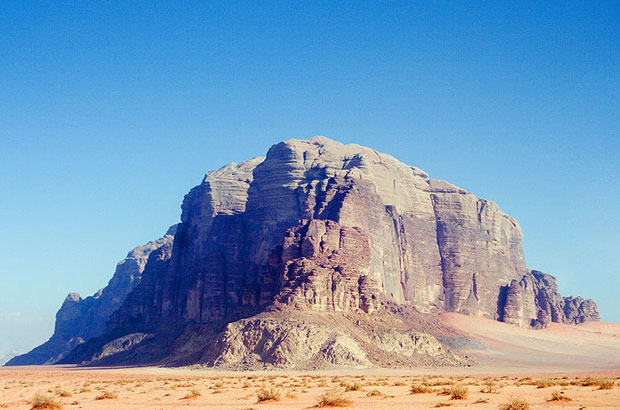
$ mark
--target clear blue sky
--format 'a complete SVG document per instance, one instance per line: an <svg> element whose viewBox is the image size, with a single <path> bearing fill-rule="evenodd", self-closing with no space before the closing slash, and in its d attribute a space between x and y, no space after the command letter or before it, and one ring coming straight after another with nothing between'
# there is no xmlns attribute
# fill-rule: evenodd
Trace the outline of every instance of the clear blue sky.
<svg viewBox="0 0 620 410"><path fill-rule="evenodd" d="M0 262L0 349L25 349L45 340L51 334L54 314L69 290L89 295L107 283L117 262L133 247L157 237L179 219L181 198L208 170L265 153L271 144L287 138L323 135L345 142L370 146L495 202L521 222L527 266L557 275L563 295L578 294L598 300L603 320L620 322L620 17L619 2L318 2L56 2L3 1L0 7Z"/></svg>

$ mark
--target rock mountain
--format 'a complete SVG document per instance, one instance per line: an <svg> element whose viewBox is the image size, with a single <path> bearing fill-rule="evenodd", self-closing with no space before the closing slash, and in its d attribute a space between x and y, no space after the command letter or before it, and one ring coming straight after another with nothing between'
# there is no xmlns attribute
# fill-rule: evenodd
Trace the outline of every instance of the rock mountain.
<svg viewBox="0 0 620 410"><path fill-rule="evenodd" d="M305 140L288 140L271 147L265 158L256 158L207 173L201 184L191 190L183 201L181 223L161 239L135 249L118 266L110 285L87 300L71 293L57 314L56 330L50 341L8 364L60 363L109 364L152 364L177 365L194 363L236 369L275 367L314 368L341 366L408 366L420 364L466 364L468 360L449 347L464 342L461 334L435 321L434 314L445 311L481 316L525 327L543 327L552 322L573 324L600 319L594 301L560 296L554 277L526 268L521 245L522 237L518 222L501 211L494 202L477 197L449 183L429 178L424 171L404 164L390 156L362 146L341 144L321 136Z"/></svg>

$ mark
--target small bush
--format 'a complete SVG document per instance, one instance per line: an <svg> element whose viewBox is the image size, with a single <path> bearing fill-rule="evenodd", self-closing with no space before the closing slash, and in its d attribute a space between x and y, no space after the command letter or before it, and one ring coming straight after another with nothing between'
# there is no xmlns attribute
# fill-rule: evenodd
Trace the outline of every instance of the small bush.
<svg viewBox="0 0 620 410"><path fill-rule="evenodd" d="M467 399L468 395L468 389L464 386L453 386L448 390L451 397L451 400L462 400Z"/></svg>
<svg viewBox="0 0 620 410"><path fill-rule="evenodd" d="M354 391L358 391L362 389L362 385L361 384L356 382L354 383L344 383L344 382L340 385L345 388L345 392Z"/></svg>
<svg viewBox="0 0 620 410"><path fill-rule="evenodd" d="M497 386L493 380L489 379L484 382L484 386L481 390L482 393L486 393L493 394L499 393Z"/></svg>
<svg viewBox="0 0 620 410"><path fill-rule="evenodd" d="M599 379L596 384L597 385L598 385L601 390L609 390L614 388L615 383L613 379Z"/></svg>
<svg viewBox="0 0 620 410"><path fill-rule="evenodd" d="M526 400L519 398L511 398L509 402L502 404L499 406L499 410L531 410L531 408L529 404Z"/></svg>
<svg viewBox="0 0 620 410"><path fill-rule="evenodd" d="M551 387L556 385L556 383L551 379L545 378L547 379L540 379L536 381L535 380L535 384L539 389L542 388L546 388Z"/></svg>
<svg viewBox="0 0 620 410"><path fill-rule="evenodd" d="M427 386L420 384L413 384L410 389L410 394L418 394L429 393L434 392L432 391L434 390Z"/></svg>
<svg viewBox="0 0 620 410"><path fill-rule="evenodd" d="M70 397L71 395L71 393L66 390L58 388L57 388L55 392L55 393L61 397Z"/></svg>
<svg viewBox="0 0 620 410"><path fill-rule="evenodd" d="M40 393L36 393L32 401L32 405L31 409L59 409L63 407L52 397Z"/></svg>
<svg viewBox="0 0 620 410"><path fill-rule="evenodd" d="M272 388L263 387L263 388L257 390L257 402L274 401L279 401L281 397L281 393L278 389Z"/></svg>
<svg viewBox="0 0 620 410"><path fill-rule="evenodd" d="M105 391L94 399L98 400L113 399L114 399L118 398L117 394L107 391Z"/></svg>
<svg viewBox="0 0 620 410"><path fill-rule="evenodd" d="M565 393L559 390L556 390L552 392L552 394L551 399L548 401L571 401L572 399L565 395Z"/></svg>
<svg viewBox="0 0 620 410"><path fill-rule="evenodd" d="M379 390L373 389L375 390L372 390L367 393L367 397L383 396L383 392L382 394Z"/></svg>
<svg viewBox="0 0 620 410"><path fill-rule="evenodd" d="M316 406L320 408L325 407L346 407L352 405L352 401L344 397L342 392L337 389L331 389L324 393L319 399Z"/></svg>
<svg viewBox="0 0 620 410"><path fill-rule="evenodd" d="M440 402L438 403L434 406L438 408L441 407L447 407L452 405L452 403L446 402Z"/></svg>

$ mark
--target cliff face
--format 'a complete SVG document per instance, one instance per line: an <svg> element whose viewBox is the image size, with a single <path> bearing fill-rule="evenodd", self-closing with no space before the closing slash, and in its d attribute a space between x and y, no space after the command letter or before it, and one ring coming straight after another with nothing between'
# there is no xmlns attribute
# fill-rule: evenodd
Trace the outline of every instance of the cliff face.
<svg viewBox="0 0 620 410"><path fill-rule="evenodd" d="M302 220L329 220L349 230L355 229L368 239L368 249L361 251L368 260L364 275L375 284L385 298L397 303L410 303L424 313L436 308L493 318L499 318L498 303L501 287L521 278L527 273L521 249L521 231L516 221L501 211L493 202L478 198L446 182L430 179L424 172L406 165L389 156L361 146L340 144L322 137L306 140L291 140L273 146L265 157L227 166L206 176L202 184L192 190L185 198L181 225L173 248L169 270L160 286L164 293L159 311L160 319L168 318L202 323L223 318L242 307L256 307L269 303L278 293L283 285L276 271L267 265L282 246L288 231Z"/></svg>
<svg viewBox="0 0 620 410"><path fill-rule="evenodd" d="M289 140L272 146L265 158L257 158L238 164L234 163L207 174L201 184L191 190L183 200L182 215L173 244L167 243L150 252L142 280L111 316L103 336L74 350L68 361L98 364L140 361L143 356L156 363L181 364L196 362L225 366L266 366L275 362L291 367L348 364L354 366L391 363L420 364L422 355L433 363L461 363L461 359L445 352L431 334L438 328L437 322L411 321L419 314L448 311L491 318L522 326L542 327L550 322L573 323L599 319L594 301L559 296L554 277L526 269L521 246L522 235L518 223L490 201L478 197L446 182L432 179L423 171L403 164L392 157L358 145L344 145L320 136L307 140ZM315 335L304 356L289 360L281 355L303 339L302 334ZM254 357L248 362L237 361L239 352ZM66 307L66 317L84 317ZM166 331L184 325L181 336ZM117 351L120 345L131 345L131 353Z"/></svg>
<svg viewBox="0 0 620 410"><path fill-rule="evenodd" d="M16 357L9 361L6 365L29 365L54 364L63 358L71 349L87 340L104 334L106 330L106 325L112 313L119 308L127 296L137 287L140 282L150 254L162 247L171 247L176 229L176 225L169 229L162 238L137 247L130 251L125 258L118 263L114 274L108 285L93 295L83 299L76 293L71 293L67 296L56 315L56 320L54 334L47 342L27 353Z"/></svg>

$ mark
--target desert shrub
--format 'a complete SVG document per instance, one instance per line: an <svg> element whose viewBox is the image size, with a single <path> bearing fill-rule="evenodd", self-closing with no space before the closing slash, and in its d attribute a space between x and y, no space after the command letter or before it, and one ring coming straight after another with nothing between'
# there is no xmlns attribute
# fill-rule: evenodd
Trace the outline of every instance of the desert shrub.
<svg viewBox="0 0 620 410"><path fill-rule="evenodd" d="M598 385L601 390L608 390L613 388L615 384L615 383L613 379L598 379L596 385Z"/></svg>
<svg viewBox="0 0 620 410"><path fill-rule="evenodd" d="M578 384L585 387L595 385L597 381L597 379L590 377L588 377L582 380L578 380L577 383Z"/></svg>
<svg viewBox="0 0 620 410"><path fill-rule="evenodd" d="M563 391L557 390L556 390L552 392L552 394L551 399L548 401L571 401L572 399L567 396L566 395Z"/></svg>
<svg viewBox="0 0 620 410"><path fill-rule="evenodd" d="M356 382L354 383L346 383L344 382L340 385L345 388L345 392L354 391L358 391L362 389L362 385L361 384Z"/></svg>
<svg viewBox="0 0 620 410"><path fill-rule="evenodd" d="M322 408L323 407L346 407L351 405L352 401L344 397L342 392L337 389L330 389L321 396L317 402L316 407Z"/></svg>
<svg viewBox="0 0 620 410"><path fill-rule="evenodd" d="M61 397L70 397L71 395L71 393L66 390L60 388L56 388L56 389L55 393Z"/></svg>
<svg viewBox="0 0 620 410"><path fill-rule="evenodd" d="M454 386L449 389L449 393L451 397L452 400L460 400L467 399L468 395L468 389L464 386Z"/></svg>
<svg viewBox="0 0 620 410"><path fill-rule="evenodd" d="M384 394L379 391L380 390L373 389L375 390L372 390L367 393L367 397L381 396Z"/></svg>
<svg viewBox="0 0 620 410"><path fill-rule="evenodd" d="M552 379L546 378L544 379L539 379L535 381L535 385L540 389L541 388L545 388L553 386L557 385L556 384Z"/></svg>
<svg viewBox="0 0 620 410"><path fill-rule="evenodd" d="M570 384L583 386L585 387L590 386L598 386L604 390L612 389L615 383L613 379L587 377L587 378L580 380L574 381Z"/></svg>
<svg viewBox="0 0 620 410"><path fill-rule="evenodd" d="M115 393L107 391L103 391L100 395L95 398L96 400L115 399L118 397Z"/></svg>
<svg viewBox="0 0 620 410"><path fill-rule="evenodd" d="M36 393L32 401L32 405L31 409L59 409L63 407L59 404L61 403L56 402L54 398L40 393Z"/></svg>
<svg viewBox="0 0 620 410"><path fill-rule="evenodd" d="M433 380L435 381L424 380L423 383L425 385L431 387L441 386L446 385L452 384L455 382L448 382L441 380Z"/></svg>
<svg viewBox="0 0 620 410"><path fill-rule="evenodd" d="M512 398L506 403L500 404L499 409L500 410L531 410L531 408L529 404L526 400L519 398Z"/></svg>
<svg viewBox="0 0 620 410"><path fill-rule="evenodd" d="M441 407L447 407L452 405L452 403L446 402L440 402L438 403L434 406L438 408Z"/></svg>
<svg viewBox="0 0 620 410"><path fill-rule="evenodd" d="M433 391L431 388L425 385L421 384L413 384L410 389L410 394L416 394L429 393Z"/></svg>
<svg viewBox="0 0 620 410"><path fill-rule="evenodd" d="M490 379L489 380L485 380L484 385L484 386L481 390L482 393L488 393L492 394L493 393L498 393L498 389L496 384L495 384L494 380Z"/></svg>
<svg viewBox="0 0 620 410"><path fill-rule="evenodd" d="M489 401L489 399L487 398L481 398L472 403L475 404L479 404L488 403Z"/></svg>
<svg viewBox="0 0 620 410"><path fill-rule="evenodd" d="M279 390L275 388L270 388L264 387L259 389L256 391L257 397L257 402L272 401L279 401L281 397L281 394Z"/></svg>

